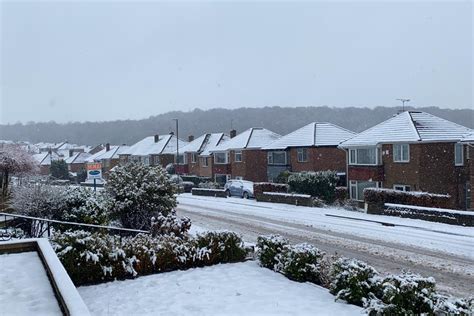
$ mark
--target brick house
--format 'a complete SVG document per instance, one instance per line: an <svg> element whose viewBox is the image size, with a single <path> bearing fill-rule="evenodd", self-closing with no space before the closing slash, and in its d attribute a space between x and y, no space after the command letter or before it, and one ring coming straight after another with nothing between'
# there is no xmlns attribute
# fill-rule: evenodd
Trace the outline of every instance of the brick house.
<svg viewBox="0 0 474 316"><path fill-rule="evenodd" d="M473 189L474 183L474 132L465 135L461 141L466 147L465 151L466 155L466 163L469 169L469 182L467 185L467 209L474 210L474 187Z"/></svg>
<svg viewBox="0 0 474 316"><path fill-rule="evenodd" d="M341 142L353 137L355 133L330 123L320 122L314 122L284 136L268 145L262 148L266 150L267 158L267 175L268 181L273 181L283 171L299 172L306 171L319 171L332 170L342 172L346 172L346 153L337 147Z"/></svg>
<svg viewBox="0 0 474 316"><path fill-rule="evenodd" d="M223 142L209 152L213 154L213 162L212 171L216 182L226 182L227 179L240 179L258 182L267 180L267 153L261 149L265 146L280 138L281 136L267 129L254 127L249 129L234 137L235 131L231 131L231 138Z"/></svg>
<svg viewBox="0 0 474 316"><path fill-rule="evenodd" d="M208 133L194 139L190 136L188 144L180 150L185 154L185 162L187 167L186 174L194 175L204 177L214 178L213 169L213 162L211 154L209 150L216 148L221 143L229 139L229 137L223 133Z"/></svg>
<svg viewBox="0 0 474 316"><path fill-rule="evenodd" d="M69 172L76 173L82 170L85 170L85 164L87 161L92 155L88 153L84 152L71 152L69 156L65 160L65 161L68 166L68 168Z"/></svg>
<svg viewBox="0 0 474 316"><path fill-rule="evenodd" d="M165 167L169 164L174 164L176 159L176 145L182 148L188 143L180 139L178 139L171 133L167 135L155 135L146 137L128 148L119 153L119 159L121 164L131 161L140 162L146 165L152 165L150 166L159 165ZM181 161L183 161L182 154L181 157Z"/></svg>
<svg viewBox="0 0 474 316"><path fill-rule="evenodd" d="M351 199L362 201L364 188L371 187L380 187L408 191L420 191L443 194L448 194L452 196L452 208L466 209L466 194L469 182L469 169L466 163L466 147L460 143L461 138L472 130L468 128L443 119L424 112L414 111L405 111L367 130L342 143L340 147L346 150L349 190Z"/></svg>
<svg viewBox="0 0 474 316"><path fill-rule="evenodd" d="M39 174L42 175L49 175L50 173L51 162L54 161L61 160L61 157L56 153L52 151L48 152L43 152L36 154L33 155L33 157L36 161L38 163L39 169Z"/></svg>
<svg viewBox="0 0 474 316"><path fill-rule="evenodd" d="M125 152L129 150L129 146L122 145L118 146L117 145L111 146L110 144L106 144L104 148L86 159L86 163L89 162L100 162L102 165L102 175L106 178L111 169L120 164L120 154Z"/></svg>

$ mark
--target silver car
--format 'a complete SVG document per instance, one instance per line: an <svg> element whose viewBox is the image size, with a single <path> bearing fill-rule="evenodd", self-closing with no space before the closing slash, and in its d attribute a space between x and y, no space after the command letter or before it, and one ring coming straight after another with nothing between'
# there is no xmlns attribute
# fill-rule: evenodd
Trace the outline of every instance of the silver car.
<svg viewBox="0 0 474 316"><path fill-rule="evenodd" d="M253 182L249 181L241 180L228 180L224 187L224 189L226 192L227 196L231 197L232 196L236 196L241 197L247 199L252 198L254 197L253 190Z"/></svg>

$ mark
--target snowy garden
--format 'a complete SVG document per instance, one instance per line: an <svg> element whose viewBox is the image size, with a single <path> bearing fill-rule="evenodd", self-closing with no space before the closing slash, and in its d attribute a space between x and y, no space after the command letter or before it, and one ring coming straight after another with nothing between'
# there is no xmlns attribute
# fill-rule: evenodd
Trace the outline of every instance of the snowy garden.
<svg viewBox="0 0 474 316"><path fill-rule="evenodd" d="M3 187L3 200L10 215L39 218L49 221L29 220L9 231L13 238L39 238L51 233L49 242L92 314L148 314L195 315L240 314L295 315L320 314L354 315L364 313L372 315L441 314L467 315L473 312L474 300L451 297L437 293L435 279L406 272L399 275L382 275L366 263L354 259L331 256L309 244L290 244L288 240L278 235L260 236L255 245L246 244L240 235L229 231L190 233L192 224L189 218L179 218L175 210L177 205L176 188L163 168L131 163L116 168L110 175L103 191L95 192L89 188L52 186L36 183L18 184L11 188ZM3 312L22 313L16 308L33 296L31 287L3 287L4 284L16 285L13 279L1 285L0 300ZM32 258L0 253L0 275L3 281L14 274L27 279L26 269L37 269ZM19 174L28 168L15 168ZM44 295L44 300L51 299L51 295ZM12 162L4 157L2 161Z"/></svg>

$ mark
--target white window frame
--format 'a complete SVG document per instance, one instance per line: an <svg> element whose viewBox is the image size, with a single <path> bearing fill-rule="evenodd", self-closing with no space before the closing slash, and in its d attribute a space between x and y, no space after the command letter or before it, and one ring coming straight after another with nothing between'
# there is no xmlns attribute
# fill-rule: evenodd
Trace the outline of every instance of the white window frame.
<svg viewBox="0 0 474 316"><path fill-rule="evenodd" d="M455 166L463 166L464 164L464 147L462 143L455 143L454 146L454 156ZM461 153L460 157L458 157L457 150L460 146L461 151L459 152ZM460 158L460 161L458 161L458 158Z"/></svg>
<svg viewBox="0 0 474 316"><path fill-rule="evenodd" d="M394 190L398 190L400 191L407 192L411 191L411 187L410 185L398 184L394 184L393 187Z"/></svg>
<svg viewBox="0 0 474 316"><path fill-rule="evenodd" d="M381 183L377 181L364 181L350 180L349 183L349 195L351 199L358 201L362 201L364 200L363 197L359 197L358 194L358 188L357 186L359 182L371 182L375 183L375 187L377 188L381 187ZM353 196L352 191L353 188L355 188L356 197Z"/></svg>
<svg viewBox="0 0 474 316"><path fill-rule="evenodd" d="M235 151L234 154L234 162L242 162L242 152L241 150L239 151ZM238 155L241 158L237 159Z"/></svg>
<svg viewBox="0 0 474 316"><path fill-rule="evenodd" d="M267 164L270 165L287 165L287 152L285 151L269 151L267 154ZM279 153L279 154L283 153L285 158L285 159L284 163L274 163L273 156L273 154L277 154L275 153Z"/></svg>
<svg viewBox="0 0 474 316"><path fill-rule="evenodd" d="M196 163L198 159L198 154L196 153L191 153L191 161L192 163Z"/></svg>
<svg viewBox="0 0 474 316"><path fill-rule="evenodd" d="M228 158L228 153L224 152L216 152L213 154L214 158L214 163L217 164L228 164L229 159ZM217 155L225 155L225 162L218 162L217 159Z"/></svg>
<svg viewBox="0 0 474 316"><path fill-rule="evenodd" d="M308 153L307 148L297 148L297 162L301 163L308 162ZM301 154L301 158L300 156Z"/></svg>
<svg viewBox="0 0 474 316"><path fill-rule="evenodd" d="M393 162L400 163L408 163L410 160L410 145L405 143L403 144L393 144L392 151L393 149ZM399 149L400 157L396 157L396 146L400 148ZM403 157L406 150L407 158L408 159L403 159Z"/></svg>
<svg viewBox="0 0 474 316"><path fill-rule="evenodd" d="M202 165L203 167L207 167L209 166L208 161L208 157L204 157L200 158L202 159Z"/></svg>
<svg viewBox="0 0 474 316"><path fill-rule="evenodd" d="M362 166L376 166L381 165L382 160L381 157L381 148L376 146L372 146L368 147L364 147L350 148L349 151L349 165ZM358 154L358 150L366 149L364 150L373 149L375 148L375 163L358 163Z"/></svg>

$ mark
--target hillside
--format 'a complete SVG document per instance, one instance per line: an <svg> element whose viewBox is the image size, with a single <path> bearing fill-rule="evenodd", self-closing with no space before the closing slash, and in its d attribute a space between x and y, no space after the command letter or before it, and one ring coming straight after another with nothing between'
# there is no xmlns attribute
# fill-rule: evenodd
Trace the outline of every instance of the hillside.
<svg viewBox="0 0 474 316"><path fill-rule="evenodd" d="M76 122L61 124L55 122L0 125L0 139L19 140L38 142L42 141L57 142L67 140L73 143L94 145L98 143L127 144L132 144L147 135L160 134L166 134L175 129L173 118L179 118L179 134L182 139L191 134L197 136L207 132L229 131L233 127L239 132L253 126L261 126L281 134L285 134L313 121L324 121L333 123L354 131L359 132L380 122L394 115L398 109L389 107L363 108L348 107L344 108L314 107L299 107L295 108L283 107L266 107L264 108L242 108L230 110L221 108L203 111L198 109L190 112L174 111L140 120L122 120L102 122ZM468 127L474 128L474 110L466 109L453 110L434 107L416 108Z"/></svg>

